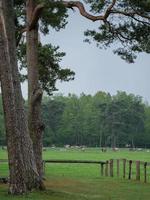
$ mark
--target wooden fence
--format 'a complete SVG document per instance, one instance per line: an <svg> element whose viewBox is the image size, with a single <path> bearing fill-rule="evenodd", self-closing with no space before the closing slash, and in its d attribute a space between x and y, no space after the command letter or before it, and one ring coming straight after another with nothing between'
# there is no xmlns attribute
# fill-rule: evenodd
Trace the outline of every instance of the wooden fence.
<svg viewBox="0 0 150 200"><path fill-rule="evenodd" d="M126 178L130 180L133 179L133 171L135 174L135 180L139 181L141 180L141 176L143 178L145 183L147 182L148 175L147 171L147 167L150 166L150 162L137 161L124 159L111 159L107 161L106 160L105 169L105 176L115 177L113 176L117 175L115 176L120 177L122 176L124 179ZM140 175L142 174L144 175L142 176ZM116 172L115 174L113 173ZM143 173L142 172L143 170Z"/></svg>
<svg viewBox="0 0 150 200"><path fill-rule="evenodd" d="M133 170L135 174L135 179L138 181L142 180L141 179L142 167L143 169L143 173L144 181L146 184L148 175L147 172L147 167L150 166L150 162L137 161L124 159L111 159L106 161L102 161L80 160L44 160L43 163L43 168L45 173L45 165L48 163L70 163L70 164L74 163L93 164L99 164L100 166L101 177L102 176L108 176L113 177L116 175L117 177L121 177L121 175L124 179L126 178L130 180L133 179Z"/></svg>
<svg viewBox="0 0 150 200"><path fill-rule="evenodd" d="M150 162L137 161L124 159L112 159L105 161L84 160L60 160L54 159L52 160L43 160L43 171L45 174L45 168L47 163L66 163L75 164L79 163L88 164L96 164L100 166L100 170L101 176L106 176L115 177L113 176L122 177L125 179L125 178L130 180L133 179L133 172L135 175L135 180L140 181L142 177L145 183L146 183L148 179L147 167L150 166ZM0 160L0 163L4 163L9 161L8 160Z"/></svg>
<svg viewBox="0 0 150 200"><path fill-rule="evenodd" d="M52 159L54 160L44 160L43 163L43 171L45 175L45 167L47 163L63 163L74 164L78 164L76 163L81 164L96 164L100 165L101 171L100 169L102 177L104 175L103 171L104 173L104 166L106 163L105 161L101 161L87 160L62 160L54 159L56 160Z"/></svg>

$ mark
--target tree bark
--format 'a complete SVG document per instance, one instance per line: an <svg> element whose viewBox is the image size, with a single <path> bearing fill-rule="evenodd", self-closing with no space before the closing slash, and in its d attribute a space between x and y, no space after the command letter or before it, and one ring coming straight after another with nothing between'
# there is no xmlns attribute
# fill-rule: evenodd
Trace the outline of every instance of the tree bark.
<svg viewBox="0 0 150 200"><path fill-rule="evenodd" d="M8 48L8 41L4 28L4 21L2 13L0 13L0 73L2 93L4 112L6 130L7 144L8 150L9 168L10 172L9 179L9 192L13 194L18 194L26 192L26 186L24 178L25 173L24 168L23 160L21 152L20 139L20 134L17 125L17 120L15 104L14 91L12 79L11 68Z"/></svg>
<svg viewBox="0 0 150 200"><path fill-rule="evenodd" d="M4 111L6 128L7 139L8 153L10 174L9 189L10 194L21 194L26 192L31 189L39 186L39 177L36 166L34 157L32 143L28 131L27 122L24 109L20 83L16 57L15 35L15 31L12 1L8 0L0 0L1 11L0 20L0 64L1 62L0 69L1 81Z"/></svg>
<svg viewBox="0 0 150 200"><path fill-rule="evenodd" d="M0 3L1 8L0 9L0 73L1 83L2 93L4 112L6 129L7 139L8 152L9 164L10 173L9 190L10 193L21 193L26 192L26 186L24 178L25 173L24 168L23 160L21 152L20 137L20 133L17 126L18 125L17 120L15 102L14 89L13 84L12 71L12 67L10 61L10 54L9 50L8 39L6 31L4 15L5 10L2 8L4 1L1 0Z"/></svg>
<svg viewBox="0 0 150 200"><path fill-rule="evenodd" d="M30 24L32 20L32 15L34 12L35 7L36 9L36 2L32 0L28 0L27 3L27 25L28 23L27 32L27 55L28 75L28 100L29 104L28 111L28 121L30 137L31 137L33 144L33 149L35 157L37 169L40 176L41 182L41 187L45 188L42 182L43 176L43 172L42 153L42 141L44 126L42 122L41 115L41 105L42 97L43 93L41 87L40 89L39 79L38 58L38 24L35 25L33 29L30 29Z"/></svg>

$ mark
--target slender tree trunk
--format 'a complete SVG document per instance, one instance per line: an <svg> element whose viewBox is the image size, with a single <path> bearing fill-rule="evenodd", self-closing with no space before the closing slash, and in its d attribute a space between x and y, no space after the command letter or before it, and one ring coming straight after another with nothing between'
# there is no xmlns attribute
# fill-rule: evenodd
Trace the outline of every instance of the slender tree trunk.
<svg viewBox="0 0 150 200"><path fill-rule="evenodd" d="M102 141L103 137L101 127L99 130L99 146L101 149L102 145Z"/></svg>
<svg viewBox="0 0 150 200"><path fill-rule="evenodd" d="M116 146L116 137L114 133L112 135L112 148L113 150Z"/></svg>
<svg viewBox="0 0 150 200"><path fill-rule="evenodd" d="M28 24L27 35L27 54L28 74L28 97L29 105L28 116L29 132L33 143L33 147L36 163L37 169L40 176L41 182L41 186L43 185L43 189L44 187L42 182L43 176L43 172L42 153L42 141L44 126L41 119L41 107L42 95L43 93L41 87L40 89L39 79L38 58L38 23L34 29L30 30L29 27L32 17L33 10L34 10L36 5L34 0L28 0L27 3L27 20Z"/></svg>
<svg viewBox="0 0 150 200"><path fill-rule="evenodd" d="M21 194L36 187L39 187L39 177L36 166L33 151L32 143L28 133L27 122L26 118L23 104L23 100L21 90L19 79L19 75L16 58L15 35L15 29L14 22L12 0L0 0L1 5L3 6L3 11L1 8L1 25L0 23L1 31L0 29L1 36L0 47L1 53L0 51L1 66L0 66L3 102L5 119L7 138L8 153L10 173L10 177L9 192L13 194Z"/></svg>
<svg viewBox="0 0 150 200"><path fill-rule="evenodd" d="M134 150L135 146L134 143L134 139L132 137L131 143L132 141L132 147Z"/></svg>

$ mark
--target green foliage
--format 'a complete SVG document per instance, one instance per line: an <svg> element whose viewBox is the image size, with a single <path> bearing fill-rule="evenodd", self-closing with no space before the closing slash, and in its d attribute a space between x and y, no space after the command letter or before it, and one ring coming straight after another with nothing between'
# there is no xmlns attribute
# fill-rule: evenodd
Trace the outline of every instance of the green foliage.
<svg viewBox="0 0 150 200"><path fill-rule="evenodd" d="M59 52L59 47L52 46L51 44L47 44L45 45L39 44L38 50L39 66L39 81L44 91L49 95L51 95L53 91L57 91L56 84L57 80L64 81L69 81L74 79L74 77L75 73L68 68L61 68L60 64L59 64L65 54L64 52ZM39 21L39 30L44 34L48 34L51 27L58 31L58 30L65 27L66 23L67 14L66 9L61 2L57 2L46 0L36 0L35 5L37 5L41 3L45 5L44 10L43 8L42 14ZM26 21L25 2L22 0L16 0L14 3L15 16L16 34L17 43L19 43L17 50L18 62L19 60L20 67L20 71L27 68L26 51L26 46L23 38L21 41L21 39L22 35L21 30L25 27ZM20 77L22 82L27 79L27 75L22 74Z"/></svg>
<svg viewBox="0 0 150 200"><path fill-rule="evenodd" d="M35 5L41 4L45 5L42 14L40 18L39 24L39 28L43 34L48 34L49 32L50 27L51 27L58 31L59 30L62 28L64 28L67 23L66 18L68 17L66 8L65 7L60 1L56 2L58 1L42 0L36 0L35 3ZM26 22L25 20L26 18L25 14L26 14L25 10L26 6L24 0L15 0L14 3L14 7L16 18L16 24L17 28L21 27L20 28L25 26Z"/></svg>
<svg viewBox="0 0 150 200"><path fill-rule="evenodd" d="M108 1L102 0L94 0L96 1L90 0L84 0L84 2L88 4L88 2L91 6L91 11L95 12L93 13L98 13L102 11L103 10L105 5L108 4Z"/></svg>
<svg viewBox="0 0 150 200"><path fill-rule="evenodd" d="M125 147L126 143L132 146L137 146L141 147L150 146L150 117L149 106L144 104L141 97L130 94L129 95L124 92L119 92L113 96L104 92L97 92L94 96L82 94L80 97L71 94L67 97L59 96L55 96L48 99L48 98L44 101L43 110L44 121L46 126L44 141L44 145L54 144L59 146L67 144L74 145L101 146L118 146ZM46 140L46 138L48 138L48 144Z"/></svg>
<svg viewBox="0 0 150 200"><path fill-rule="evenodd" d="M59 80L62 81L66 81L73 80L74 78L75 73L68 68L61 68L61 65L60 67L59 63L62 59L62 57L66 54L63 52L59 52L59 47L57 46L58 47L53 46L50 44L45 45L39 44L38 50L39 76L39 81L44 91L49 95L51 95L53 91L55 91L57 90L56 86L56 82ZM18 47L18 59L20 63L20 69L21 71L24 67L25 69L27 68L26 55L26 45L24 44L20 44ZM27 80L27 75L23 75L22 74L21 79L23 82L26 78Z"/></svg>
<svg viewBox="0 0 150 200"><path fill-rule="evenodd" d="M109 132L111 132L111 139L113 143L114 144L111 145L116 146L116 140L119 140L121 144L125 144L130 143L130 145L132 140L132 146L136 137L136 145L139 145L137 141L140 137L143 132L144 134L144 121L145 117L144 108L141 97L132 95L128 95L124 92L118 92L118 94L112 98L112 102L109 104L106 112L108 117L107 120L108 120ZM126 138L126 140L123 139Z"/></svg>
<svg viewBox="0 0 150 200"><path fill-rule="evenodd" d="M39 52L38 60L39 58L39 73L40 77L39 80L42 86L43 90L47 92L47 94L51 95L53 91L55 91L57 90L56 86L56 82L57 80L66 81L73 80L74 78L75 73L69 69L68 68L62 69L61 68L59 64L59 63L64 55L66 54L62 52L58 52L59 47L54 47L51 45L45 45L43 46L41 45L40 44L38 54Z"/></svg>
<svg viewBox="0 0 150 200"><path fill-rule="evenodd" d="M115 147L113 146L125 147L126 144L128 144L132 147L150 147L150 107L148 104L144 104L141 97L130 94L129 95L124 92L118 92L116 95L112 96L108 93L102 92L97 92L94 96L82 94L81 93L80 97L71 94L67 97L60 95L43 98L42 109L42 117L45 124L45 132L43 140L44 146L49 146L53 144L60 146L67 144L74 145L101 146L108 146ZM2 104L1 102L0 111L0 144L4 145L5 141L5 134Z"/></svg>
<svg viewBox="0 0 150 200"><path fill-rule="evenodd" d="M58 136L57 131L59 128L59 124L60 126L62 114L64 110L65 104L64 102L56 97L50 101L44 98L42 106L42 117L46 125L44 137L44 141L43 141L46 147L47 146L59 142L59 134Z"/></svg>
<svg viewBox="0 0 150 200"><path fill-rule="evenodd" d="M40 19L40 29L43 34L48 34L49 32L49 26L50 26L56 30L58 31L62 28L64 28L67 23L66 20L67 16L68 17L66 8L63 5L60 1L56 2L58 1L41 0L38 1L38 3L44 3L42 4L46 5L42 13L42 15Z"/></svg>
<svg viewBox="0 0 150 200"><path fill-rule="evenodd" d="M120 0L117 1L108 18L107 21L101 23L97 30L87 30L85 33L86 38L85 41L90 43L90 38L92 38L100 48L107 48L111 46L114 48L114 53L119 55L123 59L130 63L134 62L135 58L136 58L138 53L143 52L150 53L150 42L149 44L150 39L149 35L150 29L150 1L146 0L138 1L140 0ZM105 13L106 9L112 2L111 0L105 1L101 1L93 0L95 1L87 0L86 2L90 4L92 12L98 14Z"/></svg>

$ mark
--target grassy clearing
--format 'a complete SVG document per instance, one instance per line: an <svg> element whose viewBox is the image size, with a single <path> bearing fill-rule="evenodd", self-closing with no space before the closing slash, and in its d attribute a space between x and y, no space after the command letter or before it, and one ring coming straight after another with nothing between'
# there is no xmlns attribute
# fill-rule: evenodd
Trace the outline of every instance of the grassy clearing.
<svg viewBox="0 0 150 200"><path fill-rule="evenodd" d="M32 193L23 197L10 197L7 193L7 186L3 185L0 185L0 200L10 200L12 199L17 200L21 199L34 200L32 199L41 200L79 200L129 200L133 199L138 200L150 200L150 179L148 184L144 184L142 181L138 182L134 180L130 181L115 177L113 178L100 176L100 169L99 165L87 164L46 164L46 182L47 190L44 192L39 192L35 191ZM149 161L150 163L150 152L131 152L123 150L118 152L114 152L110 151L104 153L97 149L86 149L84 152L80 150L66 150L59 148L57 149L50 149L44 152L44 159L70 159L93 160L107 160L113 158L123 158L136 160ZM0 176L7 175L8 171L7 165L0 163ZM8 157L5 151L0 151L0 159ZM135 175L135 171L133 171L133 176ZM148 167L148 174L150 170Z"/></svg>

